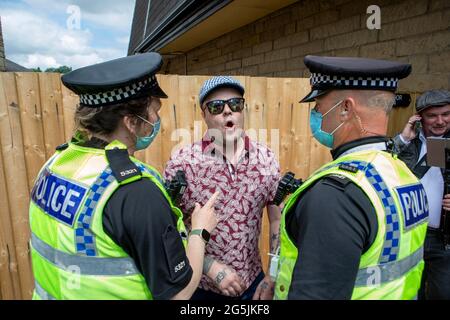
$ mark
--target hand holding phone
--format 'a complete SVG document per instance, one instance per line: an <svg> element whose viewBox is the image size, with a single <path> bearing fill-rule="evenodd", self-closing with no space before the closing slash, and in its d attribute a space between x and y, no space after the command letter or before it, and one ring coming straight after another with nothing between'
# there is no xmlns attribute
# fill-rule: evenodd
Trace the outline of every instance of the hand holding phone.
<svg viewBox="0 0 450 320"><path fill-rule="evenodd" d="M404 140L409 141L413 140L419 133L421 129L421 116L417 114L415 114L409 118L407 123L404 128L401 134Z"/></svg>

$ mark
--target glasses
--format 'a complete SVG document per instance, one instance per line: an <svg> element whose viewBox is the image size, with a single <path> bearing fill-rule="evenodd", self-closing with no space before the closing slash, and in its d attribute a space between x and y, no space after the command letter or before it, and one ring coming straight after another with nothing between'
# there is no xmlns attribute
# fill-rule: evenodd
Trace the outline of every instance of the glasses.
<svg viewBox="0 0 450 320"><path fill-rule="evenodd" d="M245 99L243 98L230 98L232 99L224 100L214 100L210 101L205 104L208 109L209 112L213 115L217 115L222 113L226 104L228 105L232 112L241 112L244 108Z"/></svg>

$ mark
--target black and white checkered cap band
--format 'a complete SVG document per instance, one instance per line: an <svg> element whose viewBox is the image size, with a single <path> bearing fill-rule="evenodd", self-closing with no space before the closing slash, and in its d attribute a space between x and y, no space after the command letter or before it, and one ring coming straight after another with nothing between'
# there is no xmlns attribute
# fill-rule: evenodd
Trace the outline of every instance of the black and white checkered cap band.
<svg viewBox="0 0 450 320"><path fill-rule="evenodd" d="M383 78L377 77L349 77L341 76L329 75L318 73L312 73L310 79L310 83L312 87L323 87L327 86L331 87L366 88L371 89L369 88L383 89L395 91L397 87L398 82L398 78L390 77L392 78L387 77Z"/></svg>
<svg viewBox="0 0 450 320"><path fill-rule="evenodd" d="M115 103L129 98L137 94L141 90L145 87L153 87L158 85L156 78L153 74L152 76L148 78L135 83L130 84L123 87L117 88L110 91L102 92L94 94L80 94L80 102L85 105L92 106L99 106L105 104Z"/></svg>

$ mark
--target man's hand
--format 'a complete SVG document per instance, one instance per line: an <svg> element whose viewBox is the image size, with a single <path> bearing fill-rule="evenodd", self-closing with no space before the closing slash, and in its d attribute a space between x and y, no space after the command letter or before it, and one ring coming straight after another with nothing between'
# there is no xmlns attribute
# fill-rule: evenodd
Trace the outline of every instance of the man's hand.
<svg viewBox="0 0 450 320"><path fill-rule="evenodd" d="M450 211L450 194L446 194L446 196L445 194L442 202L442 206L444 210Z"/></svg>
<svg viewBox="0 0 450 320"><path fill-rule="evenodd" d="M207 272L207 276L213 280L216 287L220 290L223 295L229 296L236 297L241 295L244 290L244 286L241 279L237 273L231 268L221 263L214 261L211 266L209 271Z"/></svg>
<svg viewBox="0 0 450 320"><path fill-rule="evenodd" d="M272 280L270 276L271 275L266 275L265 277L259 284L252 299L255 300L272 300L273 298L274 292L274 288L275 284Z"/></svg>
<svg viewBox="0 0 450 320"><path fill-rule="evenodd" d="M415 128L415 124L416 122L421 120L421 119L420 115L414 115L410 117L401 134L404 140L409 141L413 140L416 136Z"/></svg>

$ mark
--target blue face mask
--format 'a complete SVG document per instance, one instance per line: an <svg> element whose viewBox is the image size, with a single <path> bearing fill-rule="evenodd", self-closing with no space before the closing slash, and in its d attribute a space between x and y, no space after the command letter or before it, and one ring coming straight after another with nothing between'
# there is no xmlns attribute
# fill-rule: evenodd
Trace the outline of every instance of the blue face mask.
<svg viewBox="0 0 450 320"><path fill-rule="evenodd" d="M311 131L315 139L320 143L325 146L329 148L333 148L334 138L333 134L345 123L342 123L335 129L330 133L326 132L322 130L322 120L326 115L340 104L342 103L342 100L336 104L328 111L323 115L319 112L313 109L310 114L310 125Z"/></svg>
<svg viewBox="0 0 450 320"><path fill-rule="evenodd" d="M137 137L136 146L135 145L136 150L142 150L147 148L153 141L157 135L160 129L160 118L153 124L147 120L139 116L138 116L140 119L147 123L148 123L153 126L153 129L149 136L139 137Z"/></svg>

